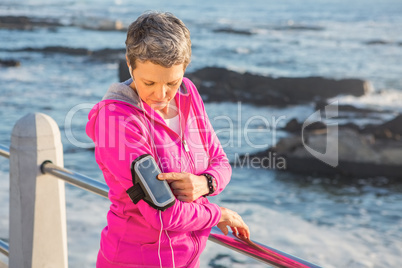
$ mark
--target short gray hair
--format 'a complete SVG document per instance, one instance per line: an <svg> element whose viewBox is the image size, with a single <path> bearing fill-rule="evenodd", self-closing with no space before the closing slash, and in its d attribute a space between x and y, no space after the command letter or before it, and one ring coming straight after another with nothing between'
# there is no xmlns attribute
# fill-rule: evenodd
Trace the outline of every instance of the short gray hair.
<svg viewBox="0 0 402 268"><path fill-rule="evenodd" d="M186 68L190 62L191 56L191 47L190 32L183 22L172 14L167 12L156 12L152 11L143 14L139 17L128 28L126 43L126 55L133 70L137 59L141 62L150 61L155 64L168 68L174 65L181 64Z"/></svg>

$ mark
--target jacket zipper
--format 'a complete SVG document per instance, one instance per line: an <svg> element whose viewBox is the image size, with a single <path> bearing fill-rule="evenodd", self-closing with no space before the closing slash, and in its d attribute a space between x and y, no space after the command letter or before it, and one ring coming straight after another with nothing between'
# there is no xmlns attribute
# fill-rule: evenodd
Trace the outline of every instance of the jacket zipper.
<svg viewBox="0 0 402 268"><path fill-rule="evenodd" d="M197 255L199 250L198 245L198 240L196 235L193 230L191 233L191 239L193 240L194 246L194 252L192 257L188 263L189 266L194 260ZM182 139L183 146L186 153L193 168L193 173L195 173L195 165L193 160L192 159L189 148L185 139Z"/></svg>
<svg viewBox="0 0 402 268"><path fill-rule="evenodd" d="M184 134L183 132L183 136L179 135L181 141L183 145L185 151L189 160L189 162L192 167L192 173L194 174L196 170L194 161L193 160L191 156L190 150L188 145L185 139L184 138ZM194 244L194 251L193 255L187 265L191 264L194 260L198 253L199 249L199 245L198 238L194 232L195 231L191 231L191 238Z"/></svg>
<svg viewBox="0 0 402 268"><path fill-rule="evenodd" d="M194 174L196 170L194 161L193 160L191 156L189 148L185 139L182 139L182 144L183 142L184 149L189 159L189 162L192 167L193 174Z"/></svg>

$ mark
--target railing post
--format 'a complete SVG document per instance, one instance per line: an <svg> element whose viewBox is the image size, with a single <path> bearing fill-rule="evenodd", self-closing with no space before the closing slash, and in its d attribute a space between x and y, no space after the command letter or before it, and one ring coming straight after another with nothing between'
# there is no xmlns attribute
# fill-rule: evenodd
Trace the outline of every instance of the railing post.
<svg viewBox="0 0 402 268"><path fill-rule="evenodd" d="M0 268L8 268L8 266L0 260Z"/></svg>
<svg viewBox="0 0 402 268"><path fill-rule="evenodd" d="M63 166L63 152L59 128L54 120L45 114L37 113L31 113L20 119L15 125L12 132L10 151L10 207L9 268L26 268L53 267L68 268L67 253L67 241L64 182L53 177L40 172L40 166L44 160L49 160L59 166Z"/></svg>

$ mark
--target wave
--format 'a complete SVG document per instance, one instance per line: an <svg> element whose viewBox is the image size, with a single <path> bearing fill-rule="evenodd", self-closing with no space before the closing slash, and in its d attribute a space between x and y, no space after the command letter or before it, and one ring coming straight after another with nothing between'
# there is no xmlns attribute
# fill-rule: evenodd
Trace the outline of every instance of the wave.
<svg viewBox="0 0 402 268"><path fill-rule="evenodd" d="M340 104L349 104L357 107L364 108L368 108L378 110L378 111L391 110L397 113L402 113L402 107L401 103L402 97L402 91L394 89L386 89L388 90L374 91L365 95L359 97L351 96L352 95L344 96L338 96L328 100L330 102L337 100Z"/></svg>
<svg viewBox="0 0 402 268"><path fill-rule="evenodd" d="M345 231L336 227L323 226L319 226L311 222L308 222L296 216L276 211L254 204L245 204L237 203L235 204L221 204L237 211L249 226L251 231L251 238L259 242L291 254L324 267L333 268L338 267L361 268L380 268L397 267L400 261L399 257L402 252L402 242L392 238L393 237L386 238L386 243L378 243L383 240L382 234L363 228L356 228L352 231ZM208 267L208 260L213 260L225 254L228 254L233 257L224 258L226 267L266 267L257 265L258 263L246 259L238 254L234 255L216 244L208 243L205 251L201 257L201 267Z"/></svg>

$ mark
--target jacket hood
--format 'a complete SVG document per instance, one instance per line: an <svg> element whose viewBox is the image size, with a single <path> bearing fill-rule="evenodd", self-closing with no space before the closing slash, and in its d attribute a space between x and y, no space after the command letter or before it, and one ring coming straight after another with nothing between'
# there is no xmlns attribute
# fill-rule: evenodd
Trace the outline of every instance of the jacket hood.
<svg viewBox="0 0 402 268"><path fill-rule="evenodd" d="M118 102L122 102L127 103L133 106L138 109L142 110L141 105L141 101L136 91L129 87L132 82L132 78L122 83L115 83L111 85L106 93L102 99L102 101L98 103L93 107L89 113L88 118L88 122L86 126L86 133L96 144L95 130L95 126L99 112L103 107L109 103Z"/></svg>
<svg viewBox="0 0 402 268"><path fill-rule="evenodd" d="M111 85L106 93L102 99L102 101L109 100L115 100L125 102L130 104L136 107L137 108L142 110L141 105L141 101L139 96L138 93L129 86L132 82L133 81L131 78L122 83L115 83Z"/></svg>

